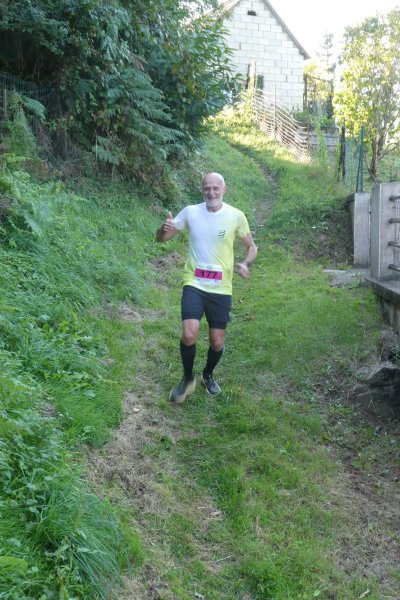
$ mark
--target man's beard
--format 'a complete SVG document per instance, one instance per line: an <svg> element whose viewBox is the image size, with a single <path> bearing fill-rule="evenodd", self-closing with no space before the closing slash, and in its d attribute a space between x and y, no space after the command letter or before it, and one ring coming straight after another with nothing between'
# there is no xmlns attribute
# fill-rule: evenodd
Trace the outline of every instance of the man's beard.
<svg viewBox="0 0 400 600"><path fill-rule="evenodd" d="M221 205L222 203L223 195L211 200L208 199L203 196L204 200L205 201L208 208L215 208Z"/></svg>

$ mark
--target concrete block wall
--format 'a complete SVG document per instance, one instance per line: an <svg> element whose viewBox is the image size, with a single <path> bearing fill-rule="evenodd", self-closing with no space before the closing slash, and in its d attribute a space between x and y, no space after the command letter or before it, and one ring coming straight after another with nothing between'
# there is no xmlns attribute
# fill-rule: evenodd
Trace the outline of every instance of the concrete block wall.
<svg viewBox="0 0 400 600"><path fill-rule="evenodd" d="M353 237L353 264L355 267L368 268L370 264L370 192L357 192L348 197L348 207L350 211Z"/></svg>
<svg viewBox="0 0 400 600"><path fill-rule="evenodd" d="M389 244L393 243L400 244L400 224L396 221L400 219L400 182L392 182L387 184L382 184L374 187L371 193L363 192L358 192L349 197L348 202L352 219L354 250L354 267L370 267L366 279L380 299L384 317L397 333L400 334L400 272L390 269L389 265L400 265L400 250L395 246Z"/></svg>
<svg viewBox="0 0 400 600"><path fill-rule="evenodd" d="M227 37L227 44L234 50L233 57L234 70L246 79L250 62L256 61L256 74L264 77L264 90L271 94L276 93L276 100L289 108L301 109L303 102L303 66L304 58L287 32L277 20L262 0L244 0L236 5L224 19L224 25L228 32ZM255 16L247 15L249 10L256 12Z"/></svg>
<svg viewBox="0 0 400 600"><path fill-rule="evenodd" d="M391 219L400 219L400 205L399 200L394 201L392 198L400 197L400 182L392 182L375 186L372 190L371 195L371 217L370 226L371 244L370 248L371 258L371 276L378 280L400 280L400 272L390 268L389 265L393 265L400 266L400 250L396 247L392 246L391 243L395 243L400 244L400 224L396 222L391 223Z"/></svg>

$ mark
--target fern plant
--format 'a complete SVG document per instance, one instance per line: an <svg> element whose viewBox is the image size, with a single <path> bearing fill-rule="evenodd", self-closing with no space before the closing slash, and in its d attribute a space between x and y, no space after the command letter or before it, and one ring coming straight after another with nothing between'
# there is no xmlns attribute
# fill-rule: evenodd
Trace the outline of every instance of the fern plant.
<svg viewBox="0 0 400 600"><path fill-rule="evenodd" d="M22 108L22 110L31 114L38 119L43 122L45 121L45 113L46 109L42 103L35 99L24 95L17 92L13 92L10 96L9 101L9 109L12 115L16 115Z"/></svg>
<svg viewBox="0 0 400 600"><path fill-rule="evenodd" d="M38 101L15 92L9 97L9 106L10 118L6 125L6 134L4 140L5 148L14 155L26 158L37 158L37 143L30 124L29 125L27 114L43 122L45 119L45 107Z"/></svg>
<svg viewBox="0 0 400 600"><path fill-rule="evenodd" d="M216 112L226 102L224 93L229 82L228 50L224 42L220 25L214 20L199 18L199 14L215 4L214 0L195 1L147 0L115 1L110 3L84 0L36 0L34 10L29 0L14 0L4 12L0 7L0 29L5 48L0 57L0 69L43 85L57 88L64 113L63 123L75 143L96 152L97 160L119 168L123 167L141 178L149 177L164 167L171 150L183 145L190 146L200 131L204 118ZM33 101L23 98L25 113L40 115L41 107Z"/></svg>

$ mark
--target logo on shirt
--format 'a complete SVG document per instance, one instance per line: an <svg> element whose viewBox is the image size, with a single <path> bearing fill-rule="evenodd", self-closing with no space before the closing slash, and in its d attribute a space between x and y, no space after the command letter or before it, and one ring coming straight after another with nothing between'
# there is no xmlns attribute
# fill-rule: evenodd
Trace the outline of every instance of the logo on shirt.
<svg viewBox="0 0 400 600"><path fill-rule="evenodd" d="M220 230L218 233L218 237L220 238L224 238L226 234L226 230Z"/></svg>

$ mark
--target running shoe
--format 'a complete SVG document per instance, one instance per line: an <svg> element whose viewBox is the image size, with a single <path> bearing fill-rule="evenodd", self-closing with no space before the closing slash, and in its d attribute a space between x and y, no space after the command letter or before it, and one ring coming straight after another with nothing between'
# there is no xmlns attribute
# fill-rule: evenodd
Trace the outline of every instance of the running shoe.
<svg viewBox="0 0 400 600"><path fill-rule="evenodd" d="M204 374L203 372L202 381L203 384L206 388L207 392L213 395L218 394L221 390L219 386L216 382L211 374Z"/></svg>
<svg viewBox="0 0 400 600"><path fill-rule="evenodd" d="M186 396L194 392L196 385L196 378L194 377L191 379L187 379L183 377L179 385L171 390L169 398L173 402L179 404L185 402Z"/></svg>

